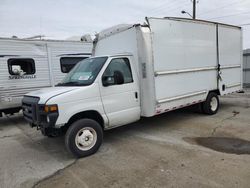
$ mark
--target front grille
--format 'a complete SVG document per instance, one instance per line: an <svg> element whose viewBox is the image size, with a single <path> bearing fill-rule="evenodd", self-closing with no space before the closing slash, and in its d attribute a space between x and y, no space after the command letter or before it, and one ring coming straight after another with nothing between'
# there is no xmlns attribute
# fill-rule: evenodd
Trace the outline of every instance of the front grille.
<svg viewBox="0 0 250 188"><path fill-rule="evenodd" d="M23 114L25 119L29 122L33 124L37 124L38 120L39 121L37 113L38 113L39 108L38 103L40 99L41 98L36 97L24 96L23 100L22 101Z"/></svg>

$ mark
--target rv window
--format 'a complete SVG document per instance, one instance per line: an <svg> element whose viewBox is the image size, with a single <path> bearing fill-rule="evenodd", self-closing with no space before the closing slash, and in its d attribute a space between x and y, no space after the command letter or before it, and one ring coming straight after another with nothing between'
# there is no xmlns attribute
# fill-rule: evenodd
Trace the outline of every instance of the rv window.
<svg viewBox="0 0 250 188"><path fill-rule="evenodd" d="M64 73L68 73L78 62L87 58L89 57L61 57L60 60L61 67L61 71Z"/></svg>
<svg viewBox="0 0 250 188"><path fill-rule="evenodd" d="M21 75L19 76L26 75L35 74L36 70L35 69L35 64L34 60L29 58L25 59L17 58L10 58L12 59L8 59L8 64L9 74L14 75Z"/></svg>

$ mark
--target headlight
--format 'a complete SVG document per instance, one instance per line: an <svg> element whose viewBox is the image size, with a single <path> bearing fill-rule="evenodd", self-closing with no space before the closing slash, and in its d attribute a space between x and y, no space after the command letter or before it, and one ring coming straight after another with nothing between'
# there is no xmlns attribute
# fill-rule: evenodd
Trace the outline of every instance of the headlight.
<svg viewBox="0 0 250 188"><path fill-rule="evenodd" d="M44 110L46 113L53 112L57 112L58 110L58 106L56 105L46 105L44 109Z"/></svg>

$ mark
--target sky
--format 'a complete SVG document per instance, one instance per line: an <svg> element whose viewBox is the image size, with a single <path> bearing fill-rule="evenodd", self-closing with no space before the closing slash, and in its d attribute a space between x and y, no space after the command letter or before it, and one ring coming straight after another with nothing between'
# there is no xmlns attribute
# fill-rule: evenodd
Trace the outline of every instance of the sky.
<svg viewBox="0 0 250 188"><path fill-rule="evenodd" d="M182 17L190 17L186 14L181 14L181 11L184 10L192 14L192 4L191 0L101 0L93 0L89 1L85 0L0 0L0 37L10 37L14 35L21 38L37 35L44 35L48 38L53 39L65 39L74 36L81 36L88 33L93 35L102 30L117 24L132 23L143 23L146 17L169 17L173 16ZM207 20L243 26L243 48L250 48L250 0L199 0L197 7L197 18Z"/></svg>

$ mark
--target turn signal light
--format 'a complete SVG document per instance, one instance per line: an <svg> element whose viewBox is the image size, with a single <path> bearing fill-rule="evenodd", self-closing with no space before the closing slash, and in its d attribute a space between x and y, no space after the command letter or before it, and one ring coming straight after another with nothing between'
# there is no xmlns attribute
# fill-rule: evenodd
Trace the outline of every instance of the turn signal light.
<svg viewBox="0 0 250 188"><path fill-rule="evenodd" d="M58 111L58 109L57 105L46 105L44 109L44 110L46 113L50 112L54 112Z"/></svg>

